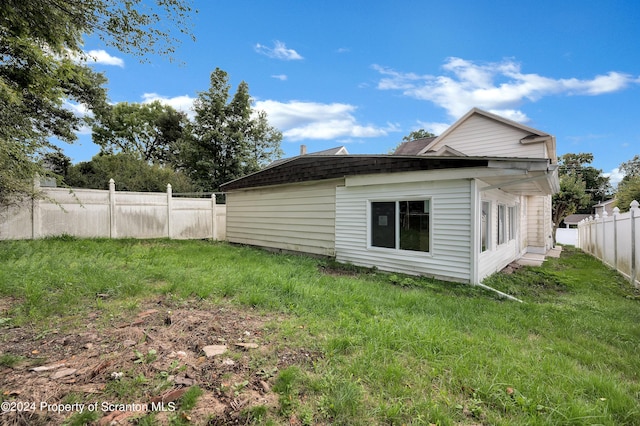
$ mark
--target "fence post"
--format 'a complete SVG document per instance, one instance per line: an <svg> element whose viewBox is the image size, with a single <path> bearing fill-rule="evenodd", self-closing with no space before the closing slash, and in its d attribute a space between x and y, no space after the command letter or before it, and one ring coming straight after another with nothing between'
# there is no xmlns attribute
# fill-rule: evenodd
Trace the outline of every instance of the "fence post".
<svg viewBox="0 0 640 426"><path fill-rule="evenodd" d="M109 237L112 238L116 238L117 233L116 230L116 210L115 187L115 182L112 177L109 181L109 222L110 220Z"/></svg>
<svg viewBox="0 0 640 426"><path fill-rule="evenodd" d="M606 254L606 240L607 242L606 233L606 220L608 216L608 215L607 210L603 211L602 220L603 236L602 241L603 239L602 248L602 257L603 263L607 264L606 259L607 259Z"/></svg>
<svg viewBox="0 0 640 426"><path fill-rule="evenodd" d="M41 215L39 195L40 189L40 178L39 174L36 174L33 182L34 188L34 194L32 198L32 215L31 219L32 223L32 239L35 239L39 237L41 232Z"/></svg>
<svg viewBox="0 0 640 426"><path fill-rule="evenodd" d="M618 229L617 218L620 212L620 210L618 207L614 207L613 212L613 222L614 238L614 268L618 270L618 252L617 248L618 240L617 236L618 234Z"/></svg>
<svg viewBox="0 0 640 426"><path fill-rule="evenodd" d="M216 202L216 195L214 192L211 196L212 202L212 239L215 240L217 239L217 210L216 212L217 207Z"/></svg>
<svg viewBox="0 0 640 426"><path fill-rule="evenodd" d="M171 239L172 233L172 217L171 219L172 213L172 187L170 183L168 183L166 193L167 191L167 230L168 238Z"/></svg>
<svg viewBox="0 0 640 426"><path fill-rule="evenodd" d="M594 228L594 232L596 233L595 244L593 247L593 253L598 259L602 260L602 257L598 257L598 221L600 218L600 216L597 212L596 214L593 219L594 219L594 224L593 222Z"/></svg>
<svg viewBox="0 0 640 426"><path fill-rule="evenodd" d="M636 228L635 219L637 215L639 208L638 208L640 204L635 200L633 200L630 205L631 227L631 285L636 286L637 265L636 264Z"/></svg>

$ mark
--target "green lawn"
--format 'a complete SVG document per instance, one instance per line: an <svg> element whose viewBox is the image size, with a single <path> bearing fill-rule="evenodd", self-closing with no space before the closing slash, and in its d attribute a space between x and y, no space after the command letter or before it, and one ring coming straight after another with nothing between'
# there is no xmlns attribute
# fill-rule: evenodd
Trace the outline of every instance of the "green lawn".
<svg viewBox="0 0 640 426"><path fill-rule="evenodd" d="M272 339L319 353L312 361L279 370L271 380L271 390L278 394L278 407L252 407L246 422L282 424L426 424L627 425L640 424L640 297L622 277L593 258L574 249L566 248L560 259L549 259L541 268L525 268L512 275L495 274L484 283L524 300L523 304L499 299L492 293L471 286L339 266L327 260L270 253L256 249L202 241L75 240L69 237L35 241L0 242L0 298L9 309L0 313L0 335L6 327L34 327L42 330L69 317L80 318L89 310L107 314L141 305L145 300L162 295L175 300L203 300L218 305L234 306L280 319L274 326ZM0 338L0 360L14 356L3 348ZM108 304L95 294L108 295Z"/></svg>

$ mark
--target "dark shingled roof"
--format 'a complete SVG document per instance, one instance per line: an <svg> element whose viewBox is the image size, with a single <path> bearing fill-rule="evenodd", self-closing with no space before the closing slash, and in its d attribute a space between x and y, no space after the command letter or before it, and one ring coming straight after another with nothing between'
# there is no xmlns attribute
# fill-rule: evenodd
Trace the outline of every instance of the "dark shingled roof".
<svg viewBox="0 0 640 426"><path fill-rule="evenodd" d="M418 155L418 153L432 142L437 137L428 137L402 143L395 151L392 155Z"/></svg>
<svg viewBox="0 0 640 426"><path fill-rule="evenodd" d="M239 189L300 182L338 178L357 175L405 172L409 171L432 170L471 167L486 167L490 159L462 157L437 157L381 155L350 155L308 156L300 156L275 164L260 171L226 183L221 186L222 191L229 191Z"/></svg>

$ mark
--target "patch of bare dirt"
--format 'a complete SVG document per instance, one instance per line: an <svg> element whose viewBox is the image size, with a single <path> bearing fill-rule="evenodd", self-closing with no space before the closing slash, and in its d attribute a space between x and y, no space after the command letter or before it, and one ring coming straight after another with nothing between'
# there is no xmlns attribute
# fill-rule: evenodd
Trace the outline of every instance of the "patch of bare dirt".
<svg viewBox="0 0 640 426"><path fill-rule="evenodd" d="M105 318L106 314L98 312L89 313L82 327L71 331L51 330L44 332L24 327L0 327L0 355L17 357L21 360L11 367L0 366L0 399L3 403L0 419L2 425L55 425L63 423L81 410L98 412L98 425L136 424L152 411L157 424L167 424L177 416L192 424L244 424L252 407L263 406L273 413L278 407L278 395L271 390L278 371L290 365L309 363L322 355L302 348L289 348L271 340L273 336L268 325L279 319L227 306L216 306L196 301L175 303L160 300L143 305L138 311L115 318ZM202 392L194 407L187 411L181 409L183 395L196 385ZM0 305L7 310L13 302L0 299ZM214 356L204 350L215 346L218 350Z"/></svg>

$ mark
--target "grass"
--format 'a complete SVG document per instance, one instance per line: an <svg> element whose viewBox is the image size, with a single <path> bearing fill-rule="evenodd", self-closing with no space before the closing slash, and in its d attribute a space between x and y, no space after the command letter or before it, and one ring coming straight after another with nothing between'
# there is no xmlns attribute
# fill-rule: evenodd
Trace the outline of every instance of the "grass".
<svg viewBox="0 0 640 426"><path fill-rule="evenodd" d="M273 325L272 345L282 341L322 353L316 362L296 365L273 374L273 391L278 394L278 410L263 405L246 409L247 418L257 423L285 424L294 416L300 423L375 424L607 425L640 424L640 299L626 280L591 257L568 247L559 259L549 259L541 268L525 268L511 275L495 274L484 283L526 301L522 304L498 299L494 294L466 285L340 266L330 261L298 256L272 254L256 249L202 241L53 239L0 243L0 297L15 301L9 311L0 313L4 326L33 326L46 331L57 319L77 317L80 322L88 309L107 311L136 308L141 301L160 294L179 300L198 298L283 315L283 321ZM114 391L136 394L135 382ZM95 294L109 294L107 303Z"/></svg>

